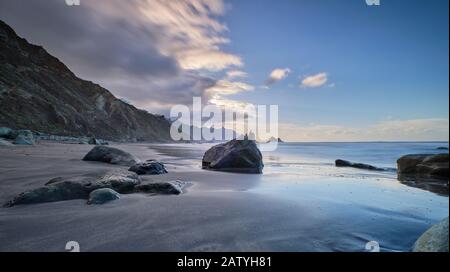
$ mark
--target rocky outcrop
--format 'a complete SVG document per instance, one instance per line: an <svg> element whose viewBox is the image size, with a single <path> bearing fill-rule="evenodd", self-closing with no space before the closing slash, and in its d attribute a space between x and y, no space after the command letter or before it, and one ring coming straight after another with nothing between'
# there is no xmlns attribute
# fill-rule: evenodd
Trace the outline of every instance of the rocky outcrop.
<svg viewBox="0 0 450 272"><path fill-rule="evenodd" d="M170 122L162 116L154 115L124 102L112 95L109 91L94 83L80 79L61 62L40 46L33 45L21 38L4 22L0 21L0 127L5 126L14 129L28 129L54 135L95 137L99 139L118 141L171 141L170 132Z"/></svg>
<svg viewBox="0 0 450 272"><path fill-rule="evenodd" d="M424 233L415 243L413 247L414 252L449 252L449 219L448 217L441 222L433 226Z"/></svg>
<svg viewBox="0 0 450 272"><path fill-rule="evenodd" d="M355 163L348 161L339 159L335 161L336 168L337 167L348 167L361 169L375 171L385 171L385 169L373 166L368 164L359 163Z"/></svg>
<svg viewBox="0 0 450 272"><path fill-rule="evenodd" d="M15 140L14 138L13 144L20 145L33 145L35 144L35 140L33 134L30 130L17 130L19 131L14 131L10 134L15 135Z"/></svg>
<svg viewBox="0 0 450 272"><path fill-rule="evenodd" d="M98 189L107 188L112 189L120 193L131 193L135 191L135 187L140 184L140 178L134 173L123 170L112 170L100 175L86 176L78 176L65 179L63 178L56 178L47 182L45 186L22 193L17 196L12 200L5 204L6 207L11 207L16 205L31 204L79 199L88 199L91 192Z"/></svg>
<svg viewBox="0 0 450 272"><path fill-rule="evenodd" d="M242 140L233 140L226 143L214 146L205 153L202 162L202 169L222 171L245 173L253 173L257 174L262 173L263 167L264 167L262 155L255 142L255 141L246 139Z"/></svg>
<svg viewBox="0 0 450 272"><path fill-rule="evenodd" d="M98 189L91 192L88 199L87 204L91 205L92 204L100 205L114 200L120 199L120 194L117 192L111 189L107 188L101 188L103 189Z"/></svg>
<svg viewBox="0 0 450 272"><path fill-rule="evenodd" d="M113 164L127 166L131 166L139 163L139 159L128 153L119 149L105 146L96 146L82 159L85 161L96 161Z"/></svg>
<svg viewBox="0 0 450 272"><path fill-rule="evenodd" d="M449 154L439 154L435 155L425 154L421 154L417 155L407 155L402 157L397 161L399 177L414 178L429 178L447 180L448 182L449 174Z"/></svg>
<svg viewBox="0 0 450 272"><path fill-rule="evenodd" d="M138 163L129 168L129 171L135 172L139 175L159 175L168 173L165 167L162 163L151 160L149 160L143 163Z"/></svg>

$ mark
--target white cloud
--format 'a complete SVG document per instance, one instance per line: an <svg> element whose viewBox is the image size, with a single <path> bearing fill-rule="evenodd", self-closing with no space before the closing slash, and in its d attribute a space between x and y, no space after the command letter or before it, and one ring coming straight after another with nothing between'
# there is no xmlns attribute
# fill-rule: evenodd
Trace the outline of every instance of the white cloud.
<svg viewBox="0 0 450 272"><path fill-rule="evenodd" d="M246 83L240 82L236 82L225 80L218 80L215 85L211 87L206 90L208 95L213 98L217 99L223 96L225 96L239 93L241 92L254 90L253 86Z"/></svg>
<svg viewBox="0 0 450 272"><path fill-rule="evenodd" d="M437 118L435 119L390 120L381 122L363 127L353 127L338 125L327 125L313 124L304 126L292 123L283 123L279 125L281 138L290 141L444 141L448 140L449 134L449 119Z"/></svg>
<svg viewBox="0 0 450 272"><path fill-rule="evenodd" d="M248 76L246 72L238 70L229 70L231 71L227 71L226 76L226 77L230 79L235 78L244 78Z"/></svg>
<svg viewBox="0 0 450 272"><path fill-rule="evenodd" d="M274 69L269 76L269 77L266 81L266 85L269 85L274 84L274 83L284 79L288 76L291 71L289 68L283 68L285 69L279 68L275 69Z"/></svg>
<svg viewBox="0 0 450 272"><path fill-rule="evenodd" d="M310 88L315 88L320 87L324 85L328 82L328 74L326 73L319 73L319 74L308 76L303 79L301 85L301 87Z"/></svg>

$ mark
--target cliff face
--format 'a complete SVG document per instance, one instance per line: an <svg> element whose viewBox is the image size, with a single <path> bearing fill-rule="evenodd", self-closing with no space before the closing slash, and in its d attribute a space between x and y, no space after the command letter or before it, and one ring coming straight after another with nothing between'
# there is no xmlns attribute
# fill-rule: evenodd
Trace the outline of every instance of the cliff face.
<svg viewBox="0 0 450 272"><path fill-rule="evenodd" d="M52 56L42 47L30 44L24 39L17 36L13 29L0 20L0 126L5 126L17 129L29 129L52 134L71 136L93 136L107 140L128 141L170 141L170 123L162 116L154 115L123 102L112 95L109 91L94 83L80 79L56 58Z"/></svg>

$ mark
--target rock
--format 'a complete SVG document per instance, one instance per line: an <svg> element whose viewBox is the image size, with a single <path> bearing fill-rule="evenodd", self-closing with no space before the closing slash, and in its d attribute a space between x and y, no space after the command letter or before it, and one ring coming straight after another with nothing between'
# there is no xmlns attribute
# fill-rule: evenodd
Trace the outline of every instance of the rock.
<svg viewBox="0 0 450 272"><path fill-rule="evenodd" d="M398 169L398 173L399 177L416 178L431 177L429 178L448 180L449 176L449 154L419 154L417 155L407 155L402 157L397 161Z"/></svg>
<svg viewBox="0 0 450 272"><path fill-rule="evenodd" d="M355 163L344 160L337 159L335 162L336 167L349 167L367 170L378 171L385 171L385 169L376 167L371 165L360 163Z"/></svg>
<svg viewBox="0 0 450 272"><path fill-rule="evenodd" d="M99 189L92 191L89 195L89 196L87 204L102 204L115 200L120 199L120 194L113 190L108 188L101 188L103 189Z"/></svg>
<svg viewBox="0 0 450 272"><path fill-rule="evenodd" d="M13 134L17 135L14 140L13 143L13 144L20 145L33 145L35 144L35 140L33 134L30 130L17 130L19 131L15 131Z"/></svg>
<svg viewBox="0 0 450 272"><path fill-rule="evenodd" d="M159 162L149 160L143 163L140 163L136 164L129 168L129 171L135 172L139 175L159 175L163 174L168 173L163 164Z"/></svg>
<svg viewBox="0 0 450 272"><path fill-rule="evenodd" d="M80 199L85 199L89 196L89 192L83 184L67 181L39 188L22 193L17 196L12 200L5 204L5 207L11 207L16 205L31 204L50 202L54 202L67 200Z"/></svg>
<svg viewBox="0 0 450 272"><path fill-rule="evenodd" d="M280 138L271 137L267 142L267 143L276 142L280 143L284 143L284 141Z"/></svg>
<svg viewBox="0 0 450 272"><path fill-rule="evenodd" d="M184 182L179 181L176 181L172 182L161 182L144 184L136 186L136 192L150 193L155 194L173 194L178 195L183 193L183 188L185 184Z"/></svg>
<svg viewBox="0 0 450 272"><path fill-rule="evenodd" d="M1 139L0 140L0 146L12 146L12 144L8 141Z"/></svg>
<svg viewBox="0 0 450 272"><path fill-rule="evenodd" d="M7 127L0 127L0 137L3 138L11 139L11 136L13 132L13 130Z"/></svg>
<svg viewBox="0 0 450 272"><path fill-rule="evenodd" d="M82 159L85 161L98 161L107 163L127 166L131 166L136 164L140 162L139 159L128 153L119 149L110 147L102 146L96 146Z"/></svg>
<svg viewBox="0 0 450 272"><path fill-rule="evenodd" d="M93 137L89 139L88 144L95 145L101 145L101 142L94 137Z"/></svg>
<svg viewBox="0 0 450 272"><path fill-rule="evenodd" d="M264 167L262 155L255 142L255 141L246 139L242 140L232 140L226 143L214 146L205 152L202 162L202 168L204 169L222 171L246 173L253 173L257 174L262 173L263 167Z"/></svg>
<svg viewBox="0 0 450 272"><path fill-rule="evenodd" d="M63 201L77 199L88 199L90 193L95 190L106 188L112 189L120 193L130 193L135 192L135 187L140 184L140 180L137 174L122 169L112 170L102 174L86 176L77 176L69 178L55 178L46 183L46 186L35 189L22 193L4 205L7 207L11 207L16 205L29 204Z"/></svg>
<svg viewBox="0 0 450 272"><path fill-rule="evenodd" d="M413 252L449 252L449 218L447 217L446 219L428 229L415 243L413 247Z"/></svg>

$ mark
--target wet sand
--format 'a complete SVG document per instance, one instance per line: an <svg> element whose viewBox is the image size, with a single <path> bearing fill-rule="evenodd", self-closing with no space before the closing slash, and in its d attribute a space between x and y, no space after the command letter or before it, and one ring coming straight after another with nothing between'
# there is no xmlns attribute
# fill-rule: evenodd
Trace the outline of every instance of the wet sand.
<svg viewBox="0 0 450 272"><path fill-rule="evenodd" d="M82 251L364 251L367 242L374 240L380 243L382 251L408 251L416 239L431 225L448 216L448 198L418 189L405 186L392 180L343 178L318 176L282 175L274 173L251 175L215 172L200 170L199 152L164 146L144 144L122 144L113 146L129 152L142 159L157 159L166 164L169 174L158 176L143 176L144 180L164 181L181 180L193 183L184 194L177 196L151 196L143 194L122 195L122 199L103 205L86 205L85 200L78 200L0 208L0 251L64 251L67 241L78 241ZM42 186L50 179L98 172L121 167L97 162L85 162L80 159L93 147L88 145L66 144L43 142L35 146L0 147L0 203L6 202L21 192Z"/></svg>

